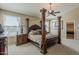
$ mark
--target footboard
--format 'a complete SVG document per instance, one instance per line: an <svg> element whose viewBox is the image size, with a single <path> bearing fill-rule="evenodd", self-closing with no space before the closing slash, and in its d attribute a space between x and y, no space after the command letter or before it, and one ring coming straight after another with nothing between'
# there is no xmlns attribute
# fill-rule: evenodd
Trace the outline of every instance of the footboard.
<svg viewBox="0 0 79 59"><path fill-rule="evenodd" d="M48 48L52 46L58 42L58 37L53 37L55 38L51 38L46 40L47 45L47 49Z"/></svg>

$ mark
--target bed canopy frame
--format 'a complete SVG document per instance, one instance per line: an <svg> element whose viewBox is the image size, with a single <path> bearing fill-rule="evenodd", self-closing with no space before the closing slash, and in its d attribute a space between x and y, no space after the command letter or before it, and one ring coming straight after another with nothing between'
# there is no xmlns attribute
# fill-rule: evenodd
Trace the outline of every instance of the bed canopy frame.
<svg viewBox="0 0 79 59"><path fill-rule="evenodd" d="M47 10L44 8L40 10L41 14L42 21L40 22L41 24L40 23L42 31L42 35L41 48L41 53L46 54L47 53L47 49L46 45L47 47L46 42L46 37L45 26L45 22L46 18L45 20L46 12ZM61 16L56 17L58 18L59 27L58 30L58 44L61 44ZM30 30L29 29L29 18L26 19L27 23L27 38L28 40L28 35ZM38 28L40 27L36 25L35 25L31 25ZM31 29L31 28L30 27L30 29ZM32 29L33 29L33 28L32 27Z"/></svg>

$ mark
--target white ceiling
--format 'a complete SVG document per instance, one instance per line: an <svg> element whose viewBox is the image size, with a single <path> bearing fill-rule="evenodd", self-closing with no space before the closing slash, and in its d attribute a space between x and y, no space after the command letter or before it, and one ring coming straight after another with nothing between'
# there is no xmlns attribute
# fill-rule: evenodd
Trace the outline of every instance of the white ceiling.
<svg viewBox="0 0 79 59"><path fill-rule="evenodd" d="M6 10L16 12L27 15L33 16L40 17L40 9L45 8L48 10L49 10L49 3L0 3L0 8ZM62 14L71 10L77 7L79 7L79 4L75 3L62 3L64 4L58 3L59 4L56 3L54 4L52 4L52 9L54 10L62 12L60 13Z"/></svg>

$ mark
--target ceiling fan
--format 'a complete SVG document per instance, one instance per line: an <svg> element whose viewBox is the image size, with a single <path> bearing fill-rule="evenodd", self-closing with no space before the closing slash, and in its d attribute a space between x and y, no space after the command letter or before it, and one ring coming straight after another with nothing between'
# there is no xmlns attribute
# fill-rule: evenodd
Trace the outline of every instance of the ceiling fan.
<svg viewBox="0 0 79 59"><path fill-rule="evenodd" d="M54 9L53 11L51 6L52 4L53 3L48 4L50 5L50 10L48 12L48 16L51 15L56 16L57 13L60 13L60 11L56 11L55 13Z"/></svg>

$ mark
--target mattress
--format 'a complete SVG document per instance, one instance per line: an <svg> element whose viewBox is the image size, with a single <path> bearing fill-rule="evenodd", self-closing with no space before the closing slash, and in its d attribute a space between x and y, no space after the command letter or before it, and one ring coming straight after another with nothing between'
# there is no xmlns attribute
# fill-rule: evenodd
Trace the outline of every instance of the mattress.
<svg viewBox="0 0 79 59"><path fill-rule="evenodd" d="M31 35L31 33L28 37L29 39L40 44L41 44L42 39L42 35ZM49 34L46 35L46 39L50 39L49 40L52 38L57 37L57 35L54 35L49 33Z"/></svg>

